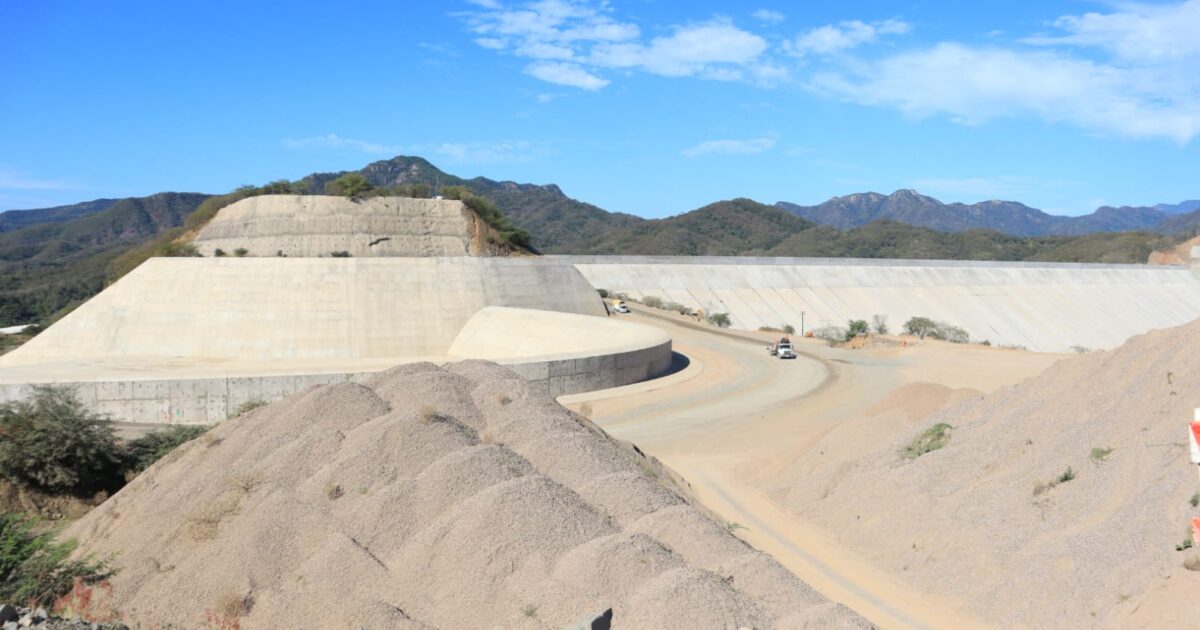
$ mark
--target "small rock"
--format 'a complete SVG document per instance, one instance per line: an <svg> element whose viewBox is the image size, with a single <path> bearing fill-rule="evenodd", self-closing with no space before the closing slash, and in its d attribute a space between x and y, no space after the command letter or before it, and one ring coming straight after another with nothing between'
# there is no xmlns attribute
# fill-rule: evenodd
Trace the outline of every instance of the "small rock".
<svg viewBox="0 0 1200 630"><path fill-rule="evenodd" d="M20 618L17 622L20 627L27 628L34 624L33 617L31 613L27 613L20 617Z"/></svg>
<svg viewBox="0 0 1200 630"><path fill-rule="evenodd" d="M19 623L16 621L8 621L3 624L3 630L21 630Z"/></svg>
<svg viewBox="0 0 1200 630"><path fill-rule="evenodd" d="M0 607L0 623L14 622L19 618L19 614L16 608L8 604L2 604Z"/></svg>
<svg viewBox="0 0 1200 630"><path fill-rule="evenodd" d="M40 622L47 620L49 616L47 610L42 607L38 607L33 613L34 620Z"/></svg>

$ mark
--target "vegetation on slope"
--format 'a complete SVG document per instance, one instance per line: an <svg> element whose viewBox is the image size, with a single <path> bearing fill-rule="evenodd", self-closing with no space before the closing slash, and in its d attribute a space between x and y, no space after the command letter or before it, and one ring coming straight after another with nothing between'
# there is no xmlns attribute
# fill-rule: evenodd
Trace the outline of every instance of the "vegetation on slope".
<svg viewBox="0 0 1200 630"><path fill-rule="evenodd" d="M208 196L194 193L160 193L149 197L122 199L104 210L67 221L32 225L0 234L0 326L51 321L57 313L80 303L103 288L107 265L126 249L171 227L181 225L185 216L197 207Z"/></svg>

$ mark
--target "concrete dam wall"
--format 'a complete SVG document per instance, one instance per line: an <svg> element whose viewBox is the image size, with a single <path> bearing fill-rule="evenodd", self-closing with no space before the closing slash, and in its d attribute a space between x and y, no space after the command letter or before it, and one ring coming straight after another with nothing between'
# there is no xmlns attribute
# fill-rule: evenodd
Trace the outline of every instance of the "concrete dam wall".
<svg viewBox="0 0 1200 630"><path fill-rule="evenodd" d="M550 258L574 264L594 287L625 293L633 297L655 296L709 312L728 312L736 328L751 330L764 326L801 325L801 311L808 329L826 325L846 326L846 321L884 314L895 332L912 316L924 316L962 327L976 340L1023 346L1036 351L1066 351L1074 345L1094 349L1116 347L1129 337L1153 329L1179 325L1200 317L1200 276L1187 267L1045 263L710 257L559 256Z"/></svg>

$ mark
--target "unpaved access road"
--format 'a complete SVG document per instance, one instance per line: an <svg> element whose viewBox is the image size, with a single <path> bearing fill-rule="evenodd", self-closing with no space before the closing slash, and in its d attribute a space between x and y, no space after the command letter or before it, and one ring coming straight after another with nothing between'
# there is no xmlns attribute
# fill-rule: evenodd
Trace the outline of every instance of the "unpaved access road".
<svg viewBox="0 0 1200 630"><path fill-rule="evenodd" d="M836 533L818 527L781 508L760 490L775 474L839 423L860 413L903 384L935 377L929 364L948 365L947 385L990 388L1016 377L1003 371L1004 355L995 360L1001 368L995 384L954 367L955 357L943 355L956 350L913 348L877 351L837 350L815 340L796 340L800 358L782 361L765 352L770 334L721 331L639 308L626 318L663 328L673 336L675 350L690 361L685 369L662 379L626 387L559 398L563 404L586 413L613 436L633 442L674 469L688 481L696 498L754 547L766 551L823 594L845 604L884 628L972 628L984 625L964 614L957 602L917 591L840 544ZM1022 376L1035 369L1028 366L1014 371ZM1031 363L1029 358L1015 357L1016 363Z"/></svg>

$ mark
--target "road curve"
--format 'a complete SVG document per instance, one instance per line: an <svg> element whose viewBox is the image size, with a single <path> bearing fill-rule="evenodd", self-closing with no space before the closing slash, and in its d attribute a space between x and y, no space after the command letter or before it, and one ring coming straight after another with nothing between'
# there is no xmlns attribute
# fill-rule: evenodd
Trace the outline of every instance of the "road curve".
<svg viewBox="0 0 1200 630"><path fill-rule="evenodd" d="M793 457L845 418L852 417L875 402L897 385L886 365L848 362L815 344L798 343L799 359L777 360L765 351L766 340L749 333L729 333L639 308L631 316L640 322L661 327L672 335L676 351L690 359L686 369L663 380L559 399L576 410L585 405L594 421L615 437L632 442L666 463L687 480L696 498L722 519L736 526L738 535L757 548L767 552L831 600L845 604L883 628L977 628L986 626L958 612L955 602L916 591L838 544L837 535L811 525L771 501L754 483L764 481L759 470L775 470L782 458Z"/></svg>

